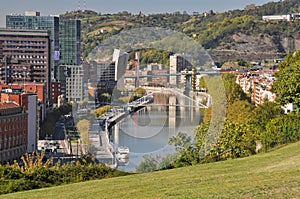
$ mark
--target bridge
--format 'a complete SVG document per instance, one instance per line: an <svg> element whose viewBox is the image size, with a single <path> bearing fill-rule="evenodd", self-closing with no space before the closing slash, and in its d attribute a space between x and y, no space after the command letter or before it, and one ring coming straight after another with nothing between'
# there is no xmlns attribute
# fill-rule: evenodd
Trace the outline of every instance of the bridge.
<svg viewBox="0 0 300 199"><path fill-rule="evenodd" d="M190 71L186 71L188 72L178 73L163 73L153 74L149 74L145 75L139 74L139 78L151 77L166 76L177 76L188 75L192 75L192 72ZM196 75L200 75L204 74L211 75L219 75L223 73L220 71L199 71L194 74ZM137 76L135 75L125 75L124 78L137 78Z"/></svg>
<svg viewBox="0 0 300 199"><path fill-rule="evenodd" d="M107 130L111 129L114 125L130 114L144 107L145 107L145 105L150 103L153 102L153 93L148 93L148 94L142 97L123 106L124 107L124 111L118 112L120 111L115 111L117 112L113 113L106 115L100 119L104 120L103 126L104 124L105 126L104 128Z"/></svg>
<svg viewBox="0 0 300 199"><path fill-rule="evenodd" d="M113 168L117 168L118 164L117 160L116 160L114 147L109 138L111 131L110 133L111 128L119 122L130 114L144 107L155 100L153 96L156 93L165 93L172 94L173 98L169 102L168 104L152 104L150 105L158 106L165 105L182 107L186 106L200 108L206 108L210 105L203 105L198 101L188 96L184 95L182 90L177 89L173 88L152 88L146 88L146 90L152 90L148 94L138 99L123 106L124 111L120 111L118 108L114 113L110 113L97 120L92 124L92 128L90 130L89 136L91 141L92 141L96 159L104 163ZM179 96L192 102L190 105L184 105L178 100L176 96ZM210 95L203 93L206 97Z"/></svg>
<svg viewBox="0 0 300 199"><path fill-rule="evenodd" d="M190 95L194 95L192 97L188 96L183 93L184 91L177 88L157 87L142 87L145 89L149 91L150 90L152 94L157 93L161 93L178 96L183 98L184 99L188 99L191 103L188 105L186 105L186 102L181 102L177 103L176 100L171 101L170 100L168 104L151 104L151 106L159 105L176 106L189 107L204 108L208 108L211 104L211 97L208 93L204 92L190 92ZM203 99L201 99L200 101L201 96L203 98L203 97L207 99L207 103L206 105L202 104ZM194 97L195 99L191 98ZM198 97L198 101L197 99Z"/></svg>
<svg viewBox="0 0 300 199"><path fill-rule="evenodd" d="M146 95L136 100L131 102L126 105L125 106L133 108L137 108L138 107L143 106L152 102L153 102L153 93L151 92Z"/></svg>
<svg viewBox="0 0 300 199"><path fill-rule="evenodd" d="M151 103L155 100L154 99L153 95L156 93L168 93L174 95L174 98L170 97L169 103L165 104L151 104L151 106L161 106L163 105L181 107L190 107L203 108L207 108L210 106L211 98L209 94L205 93L199 93L206 98L207 98L207 104L205 105L200 102L202 100L194 100L200 97L198 96L194 96L194 98L193 98L182 93L182 90L181 90L174 88L158 88L158 89L151 87L143 87L147 90L151 90L148 94L142 97L123 106L124 110L125 111L117 111L113 113L108 114L101 118L100 120L102 120L102 125L103 129L107 130L111 129L114 125L130 114L137 111L142 108L146 106L147 104ZM191 103L187 105L186 106L186 101L177 100L176 96L182 97L182 99L188 99Z"/></svg>

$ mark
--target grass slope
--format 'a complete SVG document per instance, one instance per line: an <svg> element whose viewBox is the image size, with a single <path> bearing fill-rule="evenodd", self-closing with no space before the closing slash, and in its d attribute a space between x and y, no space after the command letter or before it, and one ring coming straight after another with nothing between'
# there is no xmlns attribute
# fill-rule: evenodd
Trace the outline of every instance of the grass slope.
<svg viewBox="0 0 300 199"><path fill-rule="evenodd" d="M140 174L122 177L93 181L62 186L22 192L0 196L0 198L56 198L136 198L255 198L295 198L300 197L300 142L283 147L270 153L265 153L246 158L182 168L144 174Z"/></svg>

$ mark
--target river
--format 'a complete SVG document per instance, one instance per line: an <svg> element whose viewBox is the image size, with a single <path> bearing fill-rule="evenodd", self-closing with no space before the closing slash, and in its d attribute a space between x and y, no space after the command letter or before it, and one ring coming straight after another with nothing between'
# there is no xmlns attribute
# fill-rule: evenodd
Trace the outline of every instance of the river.
<svg viewBox="0 0 300 199"><path fill-rule="evenodd" d="M183 132L194 138L194 129L200 124L202 116L198 107L194 106L194 101L183 96L175 95L154 94L154 102L148 105L144 108L135 113L132 114L125 118L111 129L111 140L114 144L115 150L119 146L127 146L130 150L130 154L128 160L123 165L119 165L118 169L126 171L130 171L134 172L143 159L143 155L149 155L162 157L175 152L174 146L168 145L168 140L179 132ZM178 106L174 106L174 104L181 104Z"/></svg>

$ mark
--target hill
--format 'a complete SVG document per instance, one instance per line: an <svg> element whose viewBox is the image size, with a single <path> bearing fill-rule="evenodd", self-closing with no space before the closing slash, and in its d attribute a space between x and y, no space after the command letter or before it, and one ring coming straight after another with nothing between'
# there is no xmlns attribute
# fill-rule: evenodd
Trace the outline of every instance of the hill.
<svg viewBox="0 0 300 199"><path fill-rule="evenodd" d="M104 198L255 198L297 198L300 194L300 141L268 153L264 153L245 158L226 161L176 169L143 174L138 174L129 176L100 180L49 188L5 195L0 196L0 198Z"/></svg>
<svg viewBox="0 0 300 199"><path fill-rule="evenodd" d="M273 15L294 13L299 12L300 4L299 0L284 0L286 1L271 2L261 6L249 5L242 10L232 10L221 13L217 13L211 10L205 13L194 13L190 15L185 12L181 13L179 12L143 15L143 13L136 14L132 14L125 11L113 14L103 14L88 10L82 11L75 11L66 13L60 16L65 18L78 19L82 21L82 56L86 57L91 50L98 45L105 39L116 34L133 28L148 27L160 27L175 30L184 33L199 42L204 48L208 50L213 59L218 62L229 61L235 61L240 58L250 61L277 58L283 58L288 53L300 49L300 36L299 31L300 25L300 21L296 20L292 22L284 21L262 21L262 15Z"/></svg>

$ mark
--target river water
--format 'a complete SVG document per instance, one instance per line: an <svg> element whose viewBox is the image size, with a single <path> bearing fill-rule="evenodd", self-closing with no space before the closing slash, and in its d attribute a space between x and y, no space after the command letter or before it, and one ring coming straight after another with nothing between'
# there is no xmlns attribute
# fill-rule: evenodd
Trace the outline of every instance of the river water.
<svg viewBox="0 0 300 199"><path fill-rule="evenodd" d="M168 145L168 140L179 132L183 132L194 138L194 131L201 121L203 115L201 115L198 107L194 106L195 102L192 100L183 96L154 94L154 102L137 112L130 115L113 127L111 134L111 139L114 145L116 151L118 146L127 146L130 150L130 154L128 159L125 163L118 166L118 169L126 171L130 171L134 172L143 159L143 155L150 155L154 157L158 156L162 157L175 152L174 146ZM178 106L174 106L174 104L181 104Z"/></svg>

